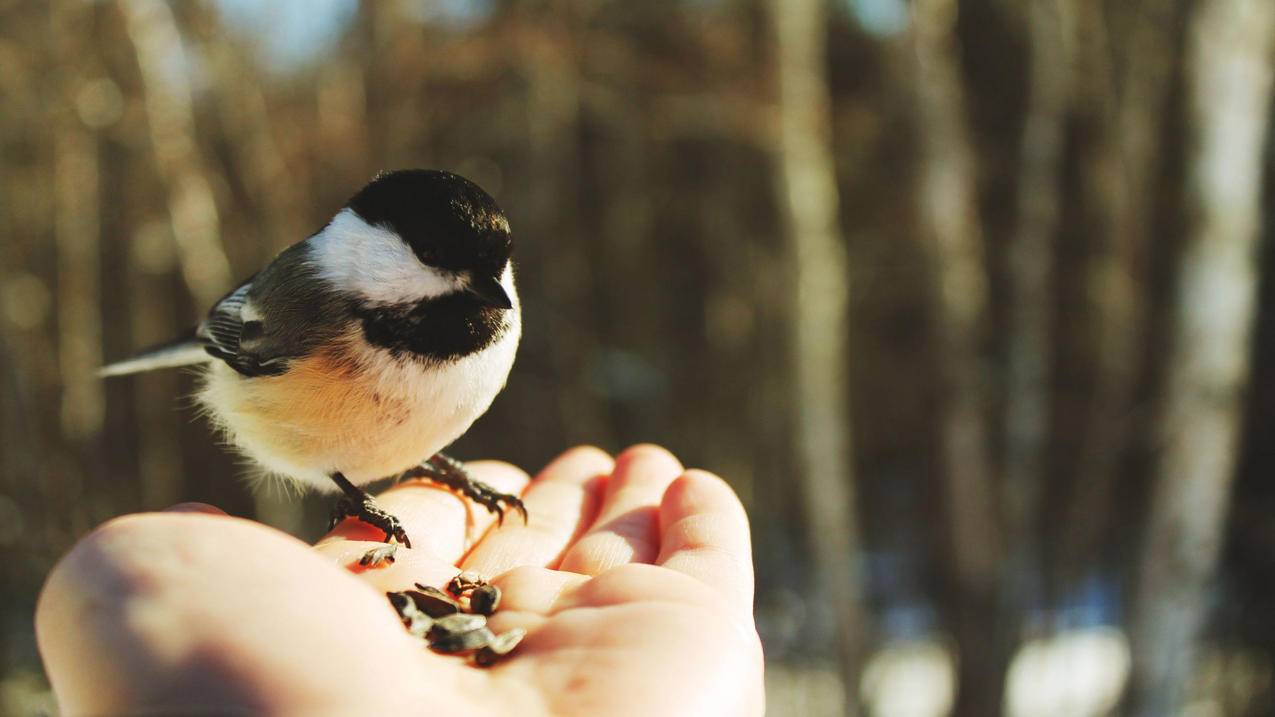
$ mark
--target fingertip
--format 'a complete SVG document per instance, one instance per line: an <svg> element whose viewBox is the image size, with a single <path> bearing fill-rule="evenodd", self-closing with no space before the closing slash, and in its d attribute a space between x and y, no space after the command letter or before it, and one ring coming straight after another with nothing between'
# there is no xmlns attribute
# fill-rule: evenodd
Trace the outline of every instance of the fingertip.
<svg viewBox="0 0 1275 717"><path fill-rule="evenodd" d="M608 453L597 447L589 445L582 445L568 449L555 458L537 475L536 482L564 480L575 483L588 481L598 475L608 475L615 469L615 459Z"/></svg>
<svg viewBox="0 0 1275 717"><path fill-rule="evenodd" d="M228 515L225 511L215 506L209 504L198 502L182 502L166 508L159 512L172 513L199 513L213 515Z"/></svg>
<svg viewBox="0 0 1275 717"><path fill-rule="evenodd" d="M684 470L679 461L667 450L651 444L638 444L627 449L617 456L615 468L605 484L603 503L589 531L576 541L561 558L559 568L592 575L599 574L615 566L630 563L647 563L656 558L660 549L659 534L660 528L658 507L668 487Z"/></svg>
<svg viewBox="0 0 1275 717"><path fill-rule="evenodd" d="M676 467L676 471L680 473L683 469L682 464L670 451L658 445L647 443L641 443L628 447L615 458L615 469L617 473L629 470L640 464L649 464L661 467Z"/></svg>
<svg viewBox="0 0 1275 717"><path fill-rule="evenodd" d="M558 459L566 459L576 461L588 461L611 464L615 460L608 452L597 446L589 444L582 444L568 449L561 454Z"/></svg>
<svg viewBox="0 0 1275 717"><path fill-rule="evenodd" d="M671 483L660 504L660 527L661 553L655 564L687 574L736 596L740 606L752 606L753 578L751 539L748 517L736 493L721 477L706 471L693 469L685 472Z"/></svg>
<svg viewBox="0 0 1275 717"><path fill-rule="evenodd" d="M625 450L617 456L614 470L606 489L607 499L614 499L619 494L629 489L635 488L648 497L650 505L656 505L671 482L685 471L679 460L670 452L662 447L651 444L637 444Z"/></svg>
<svg viewBox="0 0 1275 717"><path fill-rule="evenodd" d="M479 480L508 493L520 493L530 480L530 476L522 469L507 462L496 460L479 460L465 463L465 467Z"/></svg>
<svg viewBox="0 0 1275 717"><path fill-rule="evenodd" d="M720 476L702 469L688 469L670 484L661 501L661 514L671 517L679 517L695 513L724 511L737 512L747 521L747 515L738 496L730 485Z"/></svg>

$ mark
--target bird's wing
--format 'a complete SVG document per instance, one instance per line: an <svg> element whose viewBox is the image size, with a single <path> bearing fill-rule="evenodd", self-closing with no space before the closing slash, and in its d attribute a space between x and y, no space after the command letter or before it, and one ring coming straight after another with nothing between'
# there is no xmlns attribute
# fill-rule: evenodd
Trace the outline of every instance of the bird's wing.
<svg viewBox="0 0 1275 717"><path fill-rule="evenodd" d="M209 356L222 361L246 377L278 375L286 371L288 359L293 356L277 341L271 341L261 315L253 307L251 301L252 280L251 278L215 304L204 321L196 330L195 337Z"/></svg>
<svg viewBox="0 0 1275 717"><path fill-rule="evenodd" d="M250 296L253 279L250 278L215 304L204 321L197 327L180 338L146 350L128 359L105 366L98 373L104 377L123 375L221 360L241 374L250 377L276 375L286 371L288 359L292 357L279 340L272 340L251 305Z"/></svg>

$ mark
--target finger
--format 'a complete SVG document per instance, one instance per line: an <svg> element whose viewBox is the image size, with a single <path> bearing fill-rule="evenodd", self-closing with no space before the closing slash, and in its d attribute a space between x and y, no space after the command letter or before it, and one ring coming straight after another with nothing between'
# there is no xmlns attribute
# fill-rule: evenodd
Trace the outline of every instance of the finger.
<svg viewBox="0 0 1275 717"><path fill-rule="evenodd" d="M529 521L510 520L490 531L472 550L463 563L465 569L487 576L497 575L520 565L550 566L559 562L568 546L588 528L597 514L607 477L614 468L614 460L604 452L594 447L577 447L562 454L548 465L531 483L523 497Z"/></svg>
<svg viewBox="0 0 1275 717"><path fill-rule="evenodd" d="M659 553L658 506L667 486L684 470L676 458L665 449L650 445L639 445L626 450L616 459L616 468L608 482L604 501L598 517L588 532L569 549L558 567L563 570L591 575L597 575L615 566L630 563L650 563Z"/></svg>
<svg viewBox="0 0 1275 717"><path fill-rule="evenodd" d="M217 507L205 503L197 502L183 502L166 508L163 512L176 513L200 513L212 515L227 515L224 511Z"/></svg>
<svg viewBox="0 0 1275 717"><path fill-rule="evenodd" d="M397 548L392 561L384 561L376 565L362 566L359 562L367 552L385 546L382 542L336 539L315 545L315 551L334 564L345 569L383 593L411 589L418 583L440 587L459 572L453 562L434 557L428 550L405 549L401 545Z"/></svg>
<svg viewBox="0 0 1275 717"><path fill-rule="evenodd" d="M588 576L531 566L523 566L504 573L493 579L492 583L501 589L502 595L499 610L489 618L488 626L498 634L518 627L531 633L541 627L555 610L555 605L564 595L572 592L592 579Z"/></svg>
<svg viewBox="0 0 1275 717"><path fill-rule="evenodd" d="M522 612L549 615L553 610L555 605L566 592L573 590L591 579L590 576L539 567L525 566L511 570L496 577L491 582L502 590L500 611Z"/></svg>
<svg viewBox="0 0 1275 717"><path fill-rule="evenodd" d="M271 713L297 712L297 701L330 706L348 705L348 685L382 686L379 694L392 697L420 666L420 652L378 593L311 552L306 545L278 531L241 519L197 513L150 513L113 520L83 540L55 568L45 586L37 610L37 638L58 702L67 714L170 713L180 711ZM349 659L351 635L378 652L375 660Z"/></svg>
<svg viewBox="0 0 1275 717"><path fill-rule="evenodd" d="M455 564L495 520L495 516L481 506L474 505L462 496L426 480L408 480L392 487L376 497L377 502L383 509L399 518L412 543L413 549L422 551L436 559ZM465 465L474 478L502 492L520 495L529 480L525 472L507 463L492 461L476 461ZM347 550L338 544L348 540L382 542L384 535L382 531L359 520L347 519L320 540L316 547L322 553ZM400 548L399 555L404 555L406 551Z"/></svg>
<svg viewBox="0 0 1275 717"><path fill-rule="evenodd" d="M754 582L748 518L736 494L725 481L713 474L698 470L689 470L670 485L660 505L659 514L661 550L655 564L695 577L728 596L734 604L745 610L752 610Z"/></svg>
<svg viewBox="0 0 1275 717"><path fill-rule="evenodd" d="M615 567L604 574L571 586L562 591L549 610L554 615L580 608L596 608L629 605L652 601L666 603L679 602L717 608L721 607L720 597L704 589L702 583L689 576L650 564L633 563Z"/></svg>

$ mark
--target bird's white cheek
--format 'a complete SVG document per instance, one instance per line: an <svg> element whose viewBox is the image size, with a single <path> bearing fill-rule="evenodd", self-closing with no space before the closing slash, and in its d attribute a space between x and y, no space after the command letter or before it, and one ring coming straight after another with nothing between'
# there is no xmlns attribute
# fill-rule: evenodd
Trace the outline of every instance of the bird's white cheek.
<svg viewBox="0 0 1275 717"><path fill-rule="evenodd" d="M348 208L339 213L329 225L311 239L313 262L322 278L339 290L355 292L373 303L397 304L445 295L461 289L462 285L457 276L423 265L408 246L397 234L384 228L369 225Z"/></svg>
<svg viewBox="0 0 1275 717"><path fill-rule="evenodd" d="M513 266L513 262L507 262L504 270L501 275L500 282L506 293L510 297L514 314L511 318L514 323L520 322L520 301L516 291Z"/></svg>

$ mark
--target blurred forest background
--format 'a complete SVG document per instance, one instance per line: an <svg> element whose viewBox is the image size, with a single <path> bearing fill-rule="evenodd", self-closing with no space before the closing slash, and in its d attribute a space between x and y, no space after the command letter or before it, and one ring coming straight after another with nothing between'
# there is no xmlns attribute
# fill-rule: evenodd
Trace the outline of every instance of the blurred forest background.
<svg viewBox="0 0 1275 717"><path fill-rule="evenodd" d="M284 247L315 230L381 168L438 167L471 177L499 199L514 227L527 330L510 386L453 452L462 458L501 457L533 470L569 444L655 441L728 478L746 500L753 523L771 715L1269 715L1275 708L1275 154L1270 145L1275 6L1270 0L555 0L315 1L0 0L0 714L34 714L51 708L30 625L36 593L51 564L94 525L120 514L196 499L312 537L323 524L328 501L249 492L238 460L218 445L190 405L191 378L177 371L101 383L93 370L192 324L212 301Z"/></svg>

